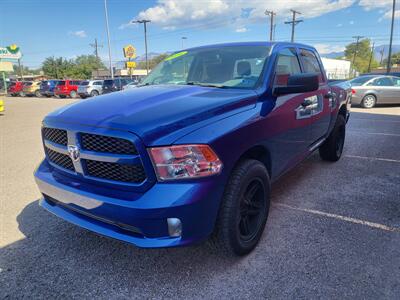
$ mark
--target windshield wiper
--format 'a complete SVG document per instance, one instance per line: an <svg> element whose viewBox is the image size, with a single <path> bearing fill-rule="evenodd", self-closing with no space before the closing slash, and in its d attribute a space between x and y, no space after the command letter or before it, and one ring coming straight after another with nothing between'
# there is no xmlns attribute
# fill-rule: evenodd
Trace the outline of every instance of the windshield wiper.
<svg viewBox="0 0 400 300"><path fill-rule="evenodd" d="M194 81L190 81L185 83L188 85L195 85L205 87L224 88L227 88L228 86L221 85L215 84L203 83Z"/></svg>

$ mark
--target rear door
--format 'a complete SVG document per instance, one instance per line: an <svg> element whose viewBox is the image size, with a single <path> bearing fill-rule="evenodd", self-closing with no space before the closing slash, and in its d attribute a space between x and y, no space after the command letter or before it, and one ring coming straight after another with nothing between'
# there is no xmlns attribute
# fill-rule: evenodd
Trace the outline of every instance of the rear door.
<svg viewBox="0 0 400 300"><path fill-rule="evenodd" d="M304 73L317 73L319 78L319 89L316 91L305 93L303 94L305 99L310 101L310 105L305 108L310 110L311 128L311 139L313 143L317 142L320 139L325 136L328 131L331 118L331 114L332 106L334 103L330 97L330 88L328 85L327 79L323 70L323 66L316 53L310 49L300 48L299 50L299 54L302 67Z"/></svg>
<svg viewBox="0 0 400 300"><path fill-rule="evenodd" d="M274 109L268 116L265 126L266 129L274 133L274 138L270 139L271 144L269 146L273 154L275 163L273 169L274 174L279 174L301 161L308 153L308 149L311 142L310 138L311 130L310 110L304 109L302 105L304 101L304 94L300 93L289 94L278 96L275 101L275 105ZM277 56L274 73L273 88L287 86L289 77L293 75L297 75L302 73L301 68L296 49L294 48L285 48L278 51Z"/></svg>
<svg viewBox="0 0 400 300"><path fill-rule="evenodd" d="M400 90L396 88L394 80L391 79L393 78L388 76L384 76L375 79L369 83L368 82L367 87L374 89L376 93L377 99L377 103L396 103L398 100L399 95L395 92Z"/></svg>
<svg viewBox="0 0 400 300"><path fill-rule="evenodd" d="M400 77L392 77L393 85L394 83L392 91L391 103L400 103Z"/></svg>

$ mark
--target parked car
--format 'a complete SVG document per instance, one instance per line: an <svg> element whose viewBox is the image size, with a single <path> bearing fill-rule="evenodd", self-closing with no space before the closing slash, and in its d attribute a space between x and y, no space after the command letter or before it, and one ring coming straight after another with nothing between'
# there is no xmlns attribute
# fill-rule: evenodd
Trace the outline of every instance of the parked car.
<svg viewBox="0 0 400 300"><path fill-rule="evenodd" d="M347 82L329 85L319 55L313 47L294 43L249 42L202 46L173 54L160 63L137 88L128 93L116 93L77 103L50 114L43 120L42 134L46 157L35 172L36 182L43 196L40 205L57 216L86 229L145 248L172 247L192 244L211 237L215 245L229 254L243 255L248 253L257 245L266 224L270 205L270 184L318 149L322 159L333 162L339 160L342 154L350 105L351 89ZM54 230L50 226L42 230Z"/></svg>
<svg viewBox="0 0 400 300"><path fill-rule="evenodd" d="M24 84L23 89L23 94L26 96L33 96L40 97L41 95L40 90L40 86L41 82L39 81L34 81L32 82L31 82Z"/></svg>
<svg viewBox="0 0 400 300"><path fill-rule="evenodd" d="M64 98L68 96L72 98L75 98L77 94L77 90L80 83L80 81L78 80L61 80L59 81L58 81L54 90L54 95L60 97L60 98Z"/></svg>
<svg viewBox="0 0 400 300"><path fill-rule="evenodd" d="M138 82L134 81L132 82L131 82L127 84L124 86L123 85L123 90L128 90L136 88L138 86Z"/></svg>
<svg viewBox="0 0 400 300"><path fill-rule="evenodd" d="M12 81L8 87L8 93L12 96L23 96L23 90L24 84L28 84L31 82L23 81L14 81L13 83Z"/></svg>
<svg viewBox="0 0 400 300"><path fill-rule="evenodd" d="M122 78L115 78L113 79L108 79L104 80L102 87L102 93L105 94L112 92L119 91L121 91L125 85L126 85L132 81L130 79Z"/></svg>
<svg viewBox="0 0 400 300"><path fill-rule="evenodd" d="M365 75L349 80L352 87L352 104L359 105L365 108L371 108L378 104L393 104L400 103L400 77L389 76L375 75Z"/></svg>
<svg viewBox="0 0 400 300"><path fill-rule="evenodd" d="M43 96L48 97L54 96L54 90L59 80L45 80L44 82L43 80L40 86L40 92Z"/></svg>
<svg viewBox="0 0 400 300"><path fill-rule="evenodd" d="M382 75L391 76L400 77L400 72L393 72L385 73L387 72L383 72L379 73L366 73L361 75L361 76L370 75Z"/></svg>
<svg viewBox="0 0 400 300"><path fill-rule="evenodd" d="M78 92L79 96L83 99L88 97L91 96L91 97L101 95L102 91L103 80L85 80L87 81L82 81L80 85L78 87Z"/></svg>

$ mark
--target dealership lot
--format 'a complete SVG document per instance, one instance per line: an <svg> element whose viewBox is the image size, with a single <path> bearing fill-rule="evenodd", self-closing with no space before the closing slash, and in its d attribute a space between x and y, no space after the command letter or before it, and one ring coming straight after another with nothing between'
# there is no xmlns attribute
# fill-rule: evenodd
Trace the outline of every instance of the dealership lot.
<svg viewBox="0 0 400 300"><path fill-rule="evenodd" d="M245 258L224 258L206 244L176 249L142 250L126 244L96 235L54 217L38 206L39 193L34 183L32 172L43 156L40 134L40 123L45 114L68 103L87 100L28 98L6 98L6 111L0 118L1 203L0 246L0 298L48 298L53 297L84 298L218 298L307 298L311 297L336 298L398 298L400 290L400 107L380 107L369 110L357 108L353 110L349 123L343 159L334 164L323 162L316 153L273 185L273 204L261 244Z"/></svg>

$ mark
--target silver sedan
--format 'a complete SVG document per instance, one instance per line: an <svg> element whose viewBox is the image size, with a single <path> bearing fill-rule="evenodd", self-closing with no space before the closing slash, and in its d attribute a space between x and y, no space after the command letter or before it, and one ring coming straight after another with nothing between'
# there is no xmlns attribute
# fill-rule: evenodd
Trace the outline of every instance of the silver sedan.
<svg viewBox="0 0 400 300"><path fill-rule="evenodd" d="M365 108L371 108L378 104L393 104L397 103L400 104L400 77L377 75L365 75L349 80L352 87L352 104L356 104L360 105Z"/></svg>

